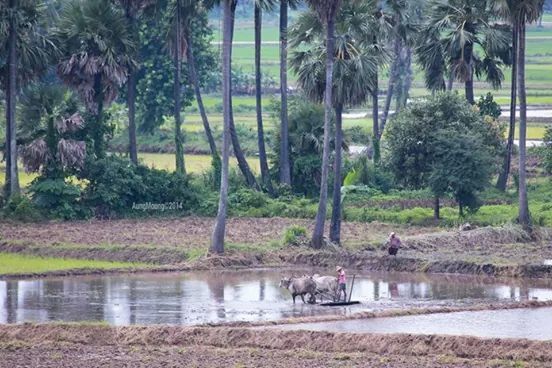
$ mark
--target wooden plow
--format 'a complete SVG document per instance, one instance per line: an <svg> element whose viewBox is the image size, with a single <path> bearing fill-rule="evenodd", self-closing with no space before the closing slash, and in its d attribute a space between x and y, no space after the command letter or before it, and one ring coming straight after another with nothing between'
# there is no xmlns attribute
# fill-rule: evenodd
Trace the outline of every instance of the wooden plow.
<svg viewBox="0 0 552 368"><path fill-rule="evenodd" d="M336 301L337 299L337 294L338 290L336 290L336 295L335 293L332 297L330 293L320 293L323 294L330 294L330 299L333 301L319 304L322 306L346 306L351 305L360 304L360 301L352 301L351 299L356 275L353 275L353 278L351 283L351 287L349 293L349 297L347 301Z"/></svg>

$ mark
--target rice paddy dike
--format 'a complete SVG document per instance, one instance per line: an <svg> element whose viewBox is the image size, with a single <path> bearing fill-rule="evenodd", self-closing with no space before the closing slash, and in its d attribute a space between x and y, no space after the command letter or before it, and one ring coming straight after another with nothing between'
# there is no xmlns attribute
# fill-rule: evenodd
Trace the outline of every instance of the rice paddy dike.
<svg viewBox="0 0 552 368"><path fill-rule="evenodd" d="M292 246L283 244L283 236L287 228L293 225L303 226L310 231L313 225L312 220L279 218L232 218L228 225L228 243L226 256L208 255L208 241L213 222L211 218L188 217L181 218L37 223L0 223L0 252L34 256L138 263L131 269L178 270L197 270L278 267L330 267L340 264L350 269L365 271L386 271L465 274L508 277L548 278L552 272L552 229L542 228L530 234L513 225L501 227L485 227L464 231L418 226L347 222L343 224L343 247L328 246L318 251L306 246ZM404 244L397 257L388 256L383 245L390 231L399 233ZM53 275L56 270L52 269L47 272L29 272L27 276ZM78 268L60 270L65 274L79 274ZM5 277L10 273L0 271Z"/></svg>

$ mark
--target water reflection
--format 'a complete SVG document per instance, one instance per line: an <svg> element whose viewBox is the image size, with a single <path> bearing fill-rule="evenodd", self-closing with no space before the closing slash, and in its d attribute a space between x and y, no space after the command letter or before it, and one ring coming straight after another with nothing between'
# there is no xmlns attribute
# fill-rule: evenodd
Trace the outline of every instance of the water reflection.
<svg viewBox="0 0 552 368"><path fill-rule="evenodd" d="M352 298L363 302L359 306L331 309L299 303L294 306L287 291L277 288L281 272L265 271L218 272L127 275L96 277L78 277L34 280L12 280L0 281L0 323L44 322L49 321L105 321L113 325L150 324L164 323L185 325L212 322L274 320L288 317L351 313L356 311L415 306L468 304L482 301L511 300L552 300L552 284L548 281L535 281L483 279L464 277L395 274L369 274L357 276Z"/></svg>
<svg viewBox="0 0 552 368"><path fill-rule="evenodd" d="M488 310L472 312L443 313L413 316L368 319L286 325L280 325L274 328L289 330L303 330L360 333L393 333L455 335L467 335L488 338L520 338L538 340L552 340L552 322L550 318L552 308L538 308L534 309Z"/></svg>

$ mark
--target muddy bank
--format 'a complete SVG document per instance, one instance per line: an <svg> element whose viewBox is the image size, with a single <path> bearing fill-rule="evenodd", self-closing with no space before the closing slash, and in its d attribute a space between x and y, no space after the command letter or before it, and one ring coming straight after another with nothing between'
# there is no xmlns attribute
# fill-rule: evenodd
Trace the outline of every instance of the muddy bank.
<svg viewBox="0 0 552 368"><path fill-rule="evenodd" d="M189 366L214 367L222 364L232 366L269 366L282 367L301 366L311 367L334 366L412 367L494 367L511 366L513 359L521 366L546 367L552 359L552 342L542 342L523 340L482 339L467 337L358 334L294 331L255 330L238 328L125 327L121 328L87 325L10 325L0 327L0 367L32 366L35 361L44 367L95 366L122 366L154 366ZM197 354L190 353L192 348Z"/></svg>
<svg viewBox="0 0 552 368"><path fill-rule="evenodd" d="M164 270L191 270L255 268L264 267L313 267L328 268L340 264L350 269L365 271L385 271L462 274L507 277L550 278L552 274L552 265L544 261L552 259L552 233L548 228L529 234L514 226L499 228L484 228L467 231L454 231L424 234L416 233L417 229L411 229L412 235L403 236L403 247L396 258L386 255L381 243L369 238L362 245L351 248L346 246L338 249L330 248L318 251L305 247L276 247L264 245L251 246L247 251L228 250L225 256L208 255L206 246L191 248L185 241L191 242L208 227L204 219L187 219L195 224L188 229L192 235L179 246L163 243L146 245L129 243L116 227L121 225L128 231L138 226L147 227L149 223L115 222L106 222L112 229L101 229L97 220L85 226L89 231L100 232L114 231L114 235L123 243L111 244L98 243L91 233L90 243L74 243L58 242L59 232L52 238L43 238L41 242L26 235L30 229L16 230L10 236L20 235L24 240L11 240L4 238L0 243L0 252L11 252L39 256L141 262L148 263ZM234 219L237 233L246 233L245 228L251 225L249 233L253 233L266 222L247 219ZM350 239L361 239L364 233L370 234L370 230L357 224L347 224L344 228ZM269 232L275 232L292 220L276 219ZM385 224L364 224L380 230L378 234L389 229ZM72 239L74 232L69 232L67 239ZM251 240L255 237L250 234L245 239ZM197 257L198 250L201 254L205 248L203 256ZM231 239L241 239L241 235ZM155 226L164 225L162 221Z"/></svg>
<svg viewBox="0 0 552 368"><path fill-rule="evenodd" d="M483 263L467 260L441 259L435 254L436 261L425 257L417 257L417 254L394 257L385 255L376 251L363 251L329 250L316 251L306 248L288 248L272 252L230 252L223 256L209 255L190 260L182 250L150 247L111 247L107 249L102 247L85 246L37 246L30 244L12 244L4 242L0 244L0 252L11 252L37 256L139 262L151 263L152 267L144 270L172 271L277 267L304 267L331 268L338 264L351 269L362 271L381 271L435 273L443 273L499 277L548 278L552 277L552 265L538 264L495 264L493 258L489 256L489 263ZM107 271L97 270L73 270L68 271L26 275L24 276L70 275L102 273ZM145 269L135 269L133 270L118 270L109 272L137 272Z"/></svg>

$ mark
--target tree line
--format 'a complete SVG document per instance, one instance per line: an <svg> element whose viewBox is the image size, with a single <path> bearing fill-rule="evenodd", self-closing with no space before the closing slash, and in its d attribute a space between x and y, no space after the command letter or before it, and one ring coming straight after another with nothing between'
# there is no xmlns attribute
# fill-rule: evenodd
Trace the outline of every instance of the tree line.
<svg viewBox="0 0 552 368"><path fill-rule="evenodd" d="M508 139L497 187L505 191L510 171L518 99L520 111L519 222L530 225L525 174L526 149L525 40L526 24L537 21L542 16L544 0L320 0L314 1L284 0L254 0L256 120L261 176L258 182L245 158L234 121L232 99L232 45L238 0L142 0L53 1L2 0L0 14L0 76L6 103L6 180L5 191L7 198L18 193L18 146L26 145L21 154L27 163L49 161L48 172L55 176L64 168L83 165L83 152L98 160L105 158L110 128L106 107L118 98L125 98L128 109L129 158L132 163L138 164L136 111L142 108L143 130L153 130L162 115L173 114L176 171L185 178L185 166L182 107L193 98L197 103L214 165L220 169L220 193L218 211L211 247L214 252L223 252L228 199L229 158L231 148L248 187L274 195L292 184L288 104L288 62L303 93L314 103L324 103L324 117L318 210L312 240L313 248L323 247L331 168L333 164L332 210L329 239L333 242L340 243L343 126L342 117L345 108L371 102L373 123L370 142L375 166L379 164L382 139L391 116L406 109L413 78L413 64L417 62L423 71L426 86L433 94L453 89L455 83L462 83L466 102L475 105L474 80L482 79L499 89L504 78L504 67L511 67L511 119L508 129ZM280 80L278 172L276 178L270 171L264 133L262 102L261 30L263 13L279 11ZM218 148L202 99L202 90L217 59L210 47L207 14L217 7L222 13L221 85L223 108L223 140ZM16 104L24 89L38 80L51 89L61 80L64 86L58 93L25 93L44 108L41 114L49 117L45 131L31 133L25 143L18 138ZM389 74L383 109L380 113L378 81L386 69ZM288 25L289 10L298 8L302 11L292 26ZM64 121L64 129L53 125Z"/></svg>

